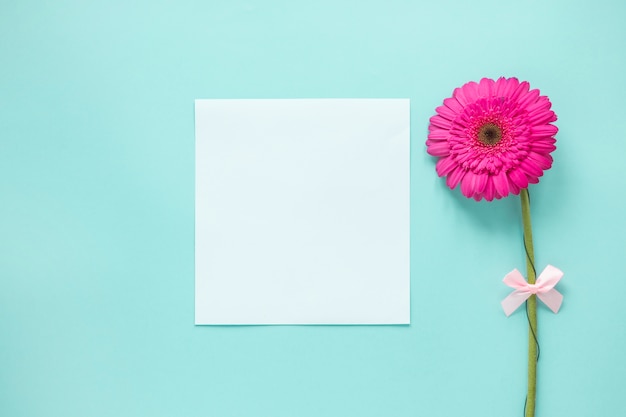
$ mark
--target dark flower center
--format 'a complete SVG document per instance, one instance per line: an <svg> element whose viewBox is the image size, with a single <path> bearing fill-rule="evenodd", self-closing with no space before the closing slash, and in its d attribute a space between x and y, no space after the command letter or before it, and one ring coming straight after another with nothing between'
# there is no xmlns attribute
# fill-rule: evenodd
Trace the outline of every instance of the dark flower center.
<svg viewBox="0 0 626 417"><path fill-rule="evenodd" d="M493 123L487 123L482 125L478 133L478 140L485 145L490 146L496 145L502 138L502 131L500 127Z"/></svg>

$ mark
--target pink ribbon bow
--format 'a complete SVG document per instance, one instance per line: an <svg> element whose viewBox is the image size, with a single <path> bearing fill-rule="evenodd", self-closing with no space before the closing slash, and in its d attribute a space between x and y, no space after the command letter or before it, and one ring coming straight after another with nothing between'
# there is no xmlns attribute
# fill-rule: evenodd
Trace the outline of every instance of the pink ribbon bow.
<svg viewBox="0 0 626 417"><path fill-rule="evenodd" d="M563 272L554 266L548 265L541 273L534 284L529 284L518 270L515 269L506 275L503 280L505 284L515 289L512 293L507 296L501 303L503 309L507 317L509 316L533 294L534 294L555 313L557 313L562 303L563 295L553 288L559 281L563 275Z"/></svg>

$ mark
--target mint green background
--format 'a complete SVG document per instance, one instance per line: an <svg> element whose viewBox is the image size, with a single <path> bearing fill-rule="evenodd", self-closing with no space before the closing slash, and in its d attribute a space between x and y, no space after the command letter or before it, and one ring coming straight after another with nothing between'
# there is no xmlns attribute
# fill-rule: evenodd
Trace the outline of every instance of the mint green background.
<svg viewBox="0 0 626 417"><path fill-rule="evenodd" d="M626 416L625 254L626 56L626 7L623 1L270 1L0 1L0 416L236 416L521 416L525 392L526 319L520 311L506 319L498 303L510 292L500 279L513 268L524 268L518 198L479 204L445 188L423 146L429 117L454 87L483 76L518 76L551 97L560 128L554 166L531 191L537 263L541 269L550 262L566 272L560 288L566 299L558 316L541 306L538 416ZM408 326L195 327L193 323L194 261L194 98L405 97L412 99L412 324Z"/></svg>

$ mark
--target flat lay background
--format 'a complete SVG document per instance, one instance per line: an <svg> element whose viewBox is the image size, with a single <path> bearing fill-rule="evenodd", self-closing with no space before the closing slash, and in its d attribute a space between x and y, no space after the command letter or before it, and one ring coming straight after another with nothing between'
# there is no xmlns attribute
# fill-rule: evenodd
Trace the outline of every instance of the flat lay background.
<svg viewBox="0 0 626 417"><path fill-rule="evenodd" d="M539 364L537 416L626 416L622 395L626 380L625 238L626 70L626 4L622 1L436 1L110 1L106 2L1 0L0 9L0 416L234 416L522 416L526 381L527 321L521 310L506 319L499 303L510 291L500 280L513 268L524 270L519 197L480 204L446 188L424 146L429 117L455 87L482 77L517 76L550 97L560 120L555 164L531 191L537 267L553 264L566 273L558 288L566 298L558 316L539 306L541 357ZM411 98L411 186L411 324L407 326L194 326L194 98L299 98L303 97Z"/></svg>

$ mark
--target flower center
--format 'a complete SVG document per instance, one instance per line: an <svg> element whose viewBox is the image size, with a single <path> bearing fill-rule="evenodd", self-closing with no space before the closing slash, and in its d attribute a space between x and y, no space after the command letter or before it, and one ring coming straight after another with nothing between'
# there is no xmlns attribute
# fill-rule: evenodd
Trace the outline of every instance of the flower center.
<svg viewBox="0 0 626 417"><path fill-rule="evenodd" d="M485 145L489 146L493 146L500 142L502 138L502 129L497 125L493 123L486 123L480 127L478 134L478 140Z"/></svg>

